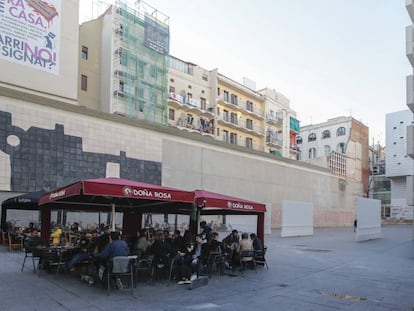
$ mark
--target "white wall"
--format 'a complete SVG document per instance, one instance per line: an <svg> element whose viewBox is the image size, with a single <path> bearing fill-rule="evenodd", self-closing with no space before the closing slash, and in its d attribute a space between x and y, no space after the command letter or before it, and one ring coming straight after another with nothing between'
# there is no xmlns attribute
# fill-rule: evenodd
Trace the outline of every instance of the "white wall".
<svg viewBox="0 0 414 311"><path fill-rule="evenodd" d="M282 221L282 226L281 237L304 236L309 235L313 235L313 204L306 202L293 201L283 200Z"/></svg>
<svg viewBox="0 0 414 311"><path fill-rule="evenodd" d="M359 242L368 240L372 239L376 239L381 237L381 201L379 200L363 198L357 198L357 220L356 241Z"/></svg>

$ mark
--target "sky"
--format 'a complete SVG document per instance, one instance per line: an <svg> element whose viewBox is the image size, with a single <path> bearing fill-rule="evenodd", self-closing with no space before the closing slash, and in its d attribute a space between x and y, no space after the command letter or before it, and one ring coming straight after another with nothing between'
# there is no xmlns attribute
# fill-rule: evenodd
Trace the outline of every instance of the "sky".
<svg viewBox="0 0 414 311"><path fill-rule="evenodd" d="M405 54L405 27L411 23L406 10L404 0L258 0L254 1L240 0L145 0L148 4L169 17L170 39L170 54L185 61L191 62L209 70L217 68L219 73L239 82L245 77L255 81L257 90L267 87L276 90L290 99L290 107L296 112L301 126L320 123L339 116L351 116L367 125L370 131L370 144L379 142L385 145L385 114L408 109L406 105L405 77L413 72ZM110 1L80 0L80 22L92 18Z"/></svg>

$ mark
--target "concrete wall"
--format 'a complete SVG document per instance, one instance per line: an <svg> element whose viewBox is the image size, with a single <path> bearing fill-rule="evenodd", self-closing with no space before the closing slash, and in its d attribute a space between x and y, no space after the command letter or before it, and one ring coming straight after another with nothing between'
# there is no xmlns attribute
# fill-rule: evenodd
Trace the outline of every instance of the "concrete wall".
<svg viewBox="0 0 414 311"><path fill-rule="evenodd" d="M211 138L184 132L177 129L158 126L110 114L102 113L76 106L57 102L41 105L0 96L0 190L8 194L34 191L43 188L54 188L84 178L106 177L108 166L112 168L110 174L118 173L120 177L191 190L199 188L269 204L272 210L271 217L272 227L279 227L281 223L281 211L283 200L301 201L310 202L314 207L314 226L349 226L353 223L357 196L361 196L361 184L340 179L334 176L327 170L304 163L282 158L276 159L268 154L222 143ZM113 172L114 168L118 168L119 172Z"/></svg>
<svg viewBox="0 0 414 311"><path fill-rule="evenodd" d="M357 220L356 241L359 242L368 240L372 239L376 239L381 237L381 201L372 199L362 198L357 198Z"/></svg>
<svg viewBox="0 0 414 311"><path fill-rule="evenodd" d="M300 236L313 235L313 205L307 202L289 201L283 201L282 226L281 236L284 237Z"/></svg>

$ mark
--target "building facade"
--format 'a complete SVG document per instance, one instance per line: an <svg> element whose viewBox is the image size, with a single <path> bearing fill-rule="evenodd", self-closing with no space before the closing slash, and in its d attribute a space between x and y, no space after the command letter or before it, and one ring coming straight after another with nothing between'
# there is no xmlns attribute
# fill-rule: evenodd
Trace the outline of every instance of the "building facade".
<svg viewBox="0 0 414 311"><path fill-rule="evenodd" d="M359 181L362 183L364 196L368 196L369 174L369 165L368 161L369 153L369 147L368 143L369 131L367 126L351 117L338 117L319 124L304 126L300 128L300 133L297 139L297 144L300 149L300 160L317 165L330 168L333 173L346 179Z"/></svg>
<svg viewBox="0 0 414 311"><path fill-rule="evenodd" d="M292 159L298 159L299 153L300 151L296 143L296 137L299 131L299 122L296 118L296 112L291 109L289 103L289 99L282 94L270 89L266 88L258 91L263 97L265 102L266 124L265 122L266 142L265 152L267 152Z"/></svg>
<svg viewBox="0 0 414 311"><path fill-rule="evenodd" d="M155 10L138 1L135 6L131 6L121 1L118 6L111 6L98 18L80 25L80 48L81 60L79 64L80 77L79 86L79 102L86 107L135 119L141 119L167 126L167 100L169 37L168 17L156 10L157 14L149 14Z"/></svg>
<svg viewBox="0 0 414 311"><path fill-rule="evenodd" d="M182 129L178 126L167 126L170 101L165 97L164 106L159 109L157 92L163 90L168 94L168 86L173 86L173 80L160 81L164 64L157 56L152 59L154 51L142 50L145 55L135 58L127 52L126 66L119 58L125 56L124 47L132 42L114 43L119 34L129 33L122 41L135 40L126 27L132 20L140 25L145 18L135 19L130 12L113 8L98 19L84 24L78 36L78 0L53 0L53 7L45 13L61 18L60 27L46 33L52 41L61 36L60 49L53 64L47 58L50 51L26 64L10 59L1 59L0 84L0 201L19 194L43 189L51 190L84 178L118 177L190 190L199 188L266 203L269 211L267 218L272 227L280 226L283 200L311 202L314 206L314 226L350 226L353 222L357 197L361 195L361 182L350 180L346 183L327 169L281 157L277 157L255 147L265 144L265 100L255 91L210 71L205 82L202 69L197 74L205 83L175 85L175 94L186 91L186 98L198 99L205 95L205 106L200 99L199 111L205 111L205 118L214 117L214 131L206 135ZM253 140L253 149L223 141L222 128L236 134L237 143L249 137ZM289 118L289 137L294 137L299 124L292 114ZM160 30L150 20L146 26L165 35L165 27ZM138 74L151 75L147 85L142 86L145 81ZM34 62L45 64L46 60L55 69L42 67ZM226 108L229 119L218 121ZM117 13L127 20L120 23L115 21ZM131 99L131 94L141 94L141 85L144 89L144 95ZM46 50L55 48L43 39ZM165 67L172 71L165 54ZM191 107L198 107L198 103L188 100ZM106 41L104 32L110 32L110 40ZM224 91L228 91L229 99L222 98ZM142 73L140 62L147 60ZM162 46L156 54L163 55ZM188 89L195 90L190 98ZM28 14L34 11L30 8L26 8ZM216 131L220 125L220 136ZM93 33L87 34L87 27ZM127 47L125 53L134 47ZM79 106L77 91L79 86Z"/></svg>
<svg viewBox="0 0 414 311"><path fill-rule="evenodd" d="M414 119L410 110L406 110L397 112L386 114L386 147L387 151L386 156L386 175L391 181L391 218L413 219L413 205L411 204L412 190L412 185L414 176L414 160L407 155L407 126L411 125Z"/></svg>

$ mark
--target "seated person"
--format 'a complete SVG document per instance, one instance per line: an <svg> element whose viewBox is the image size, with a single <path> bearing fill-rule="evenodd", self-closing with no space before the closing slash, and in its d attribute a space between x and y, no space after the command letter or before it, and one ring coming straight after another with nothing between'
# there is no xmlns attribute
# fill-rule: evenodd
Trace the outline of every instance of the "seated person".
<svg viewBox="0 0 414 311"><path fill-rule="evenodd" d="M110 260L114 257L121 256L128 256L129 254L129 249L127 243L123 240L120 239L121 237L120 233L116 231L117 232L111 232L110 237L109 243L107 244L103 250L99 255L99 259L103 262Z"/></svg>
<svg viewBox="0 0 414 311"><path fill-rule="evenodd" d="M240 264L240 254L244 251L249 251L254 250L253 247L252 241L250 240L249 239L249 235L246 233L242 233L242 239L238 245L237 249L236 250L236 254L237 255L233 256L233 264L238 265ZM253 259L252 257L247 257L242 260L244 261L249 261Z"/></svg>
<svg viewBox="0 0 414 311"><path fill-rule="evenodd" d="M250 236L251 242L252 240L253 247L255 251L263 251L263 244L261 240L259 239L255 233L251 233Z"/></svg>
<svg viewBox="0 0 414 311"><path fill-rule="evenodd" d="M101 263L101 267L99 269L98 274L100 279L103 280L104 272L107 266L108 262L112 260L114 257L123 256L129 256L129 249L125 240L121 240L120 232L116 231L110 233L110 237L109 242L105 247L101 253L100 253L98 258ZM117 278L116 281L118 288L122 288L123 286L120 278Z"/></svg>
<svg viewBox="0 0 414 311"><path fill-rule="evenodd" d="M62 230L58 227L60 226L55 225L55 226L52 233L51 233L50 237L52 240L52 244L55 245L59 245L60 243L60 239L62 234Z"/></svg>
<svg viewBox="0 0 414 311"><path fill-rule="evenodd" d="M189 267L191 271L191 275L190 279L193 280L197 278L198 271L200 264L207 264L209 253L208 243L204 240L202 235L198 234L195 239L196 243L194 247L190 248L190 252L185 255L184 254L183 263L185 270L184 273L185 278L188 279L189 273Z"/></svg>
<svg viewBox="0 0 414 311"><path fill-rule="evenodd" d="M25 228L23 232L23 233L28 234L30 234L35 227L34 228L34 223L32 222L30 222L28 226L28 227Z"/></svg>
<svg viewBox="0 0 414 311"><path fill-rule="evenodd" d="M69 271L73 271L75 266L81 262L84 261L91 259L93 255L96 246L97 236L98 233L95 229L91 234L91 239L87 238L84 232L81 232L80 238L76 241L75 247L79 247L80 251L74 255L71 259L66 262L66 266Z"/></svg>
<svg viewBox="0 0 414 311"><path fill-rule="evenodd" d="M24 246L25 250L29 252L33 252L33 249L41 247L46 245L45 244L44 241L39 237L38 230L35 228L33 228L29 237L28 235L24 240Z"/></svg>

